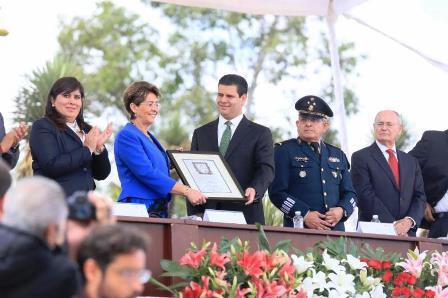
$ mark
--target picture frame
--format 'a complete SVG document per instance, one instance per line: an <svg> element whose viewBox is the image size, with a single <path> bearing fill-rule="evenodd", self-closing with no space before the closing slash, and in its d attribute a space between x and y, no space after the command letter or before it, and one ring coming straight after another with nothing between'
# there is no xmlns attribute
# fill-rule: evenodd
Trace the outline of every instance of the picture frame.
<svg viewBox="0 0 448 298"><path fill-rule="evenodd" d="M184 184L205 194L209 200L230 201L246 201L242 189L231 170L229 166L219 153L215 152L167 150L169 158Z"/></svg>

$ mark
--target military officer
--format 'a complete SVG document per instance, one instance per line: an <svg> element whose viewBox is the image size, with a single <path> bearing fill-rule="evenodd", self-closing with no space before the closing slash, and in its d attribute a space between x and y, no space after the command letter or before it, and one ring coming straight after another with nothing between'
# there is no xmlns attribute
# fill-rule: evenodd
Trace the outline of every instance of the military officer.
<svg viewBox="0 0 448 298"><path fill-rule="evenodd" d="M311 95L300 98L294 106L299 112L299 117L296 123L299 137L276 144L274 151L275 161L275 178L269 189L269 196L274 205L284 213L284 227L293 227L292 219L296 211L300 211L304 219L305 228L324 230L335 230L344 231L343 223L352 212L356 204L356 194L353 187L349 171L349 163L344 153L339 148L323 142L321 138L329 126L328 118L333 116L332 110L323 99Z"/></svg>

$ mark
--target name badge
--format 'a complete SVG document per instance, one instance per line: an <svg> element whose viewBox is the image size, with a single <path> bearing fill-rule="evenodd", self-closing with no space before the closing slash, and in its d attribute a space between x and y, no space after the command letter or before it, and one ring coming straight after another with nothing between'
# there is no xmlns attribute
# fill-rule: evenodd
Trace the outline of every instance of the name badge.
<svg viewBox="0 0 448 298"><path fill-rule="evenodd" d="M329 159L329 162L340 162L340 159L336 157L329 157L328 161Z"/></svg>
<svg viewBox="0 0 448 298"><path fill-rule="evenodd" d="M300 156L298 156L294 157L295 160L300 162L300 161L304 162L308 162L309 160L309 158L305 156L304 157Z"/></svg>

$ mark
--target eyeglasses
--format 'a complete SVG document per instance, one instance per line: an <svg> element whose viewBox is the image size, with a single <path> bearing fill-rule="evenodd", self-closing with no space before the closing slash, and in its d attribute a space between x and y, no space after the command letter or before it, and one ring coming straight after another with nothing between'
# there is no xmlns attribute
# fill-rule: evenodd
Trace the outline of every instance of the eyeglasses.
<svg viewBox="0 0 448 298"><path fill-rule="evenodd" d="M390 128L396 125L396 123L388 122L375 122L374 125L378 127L380 127L387 126L385 127Z"/></svg>
<svg viewBox="0 0 448 298"><path fill-rule="evenodd" d="M151 276L151 271L146 269L138 270L134 270L129 268L125 268L117 271L120 276L130 281L134 280L138 280L141 284L145 284L146 283L150 280Z"/></svg>
<svg viewBox="0 0 448 298"><path fill-rule="evenodd" d="M158 101L144 101L139 105L143 105L149 108L155 107L160 108L161 103Z"/></svg>

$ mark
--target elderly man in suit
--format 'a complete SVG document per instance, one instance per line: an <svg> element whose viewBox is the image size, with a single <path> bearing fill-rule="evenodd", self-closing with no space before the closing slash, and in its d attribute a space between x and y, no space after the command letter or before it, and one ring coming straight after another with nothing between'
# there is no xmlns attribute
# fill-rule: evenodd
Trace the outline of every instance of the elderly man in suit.
<svg viewBox="0 0 448 298"><path fill-rule="evenodd" d="M396 141L402 130L402 123L398 113L390 110L380 111L376 116L374 124L374 132L376 141L371 145L354 153L352 157L352 169L351 173L354 186L359 197L359 219L363 221L370 221L373 215L378 215L381 222L394 224L397 235L415 235L416 230L422 219L426 201L422 176L419 164L414 157L396 148Z"/></svg>
<svg viewBox="0 0 448 298"><path fill-rule="evenodd" d="M0 152L3 160L8 164L10 168L14 168L17 163L20 154L19 147L19 143L26 135L27 131L27 127L23 121L17 127L13 128L10 132L6 133L4 125L3 115L0 112Z"/></svg>
<svg viewBox="0 0 448 298"><path fill-rule="evenodd" d="M243 189L247 200L245 203L213 202L207 201L206 206L192 206L189 202L187 205L189 214L202 213L205 207L224 210L234 210L243 212L247 223L252 224L257 222L264 225L264 217L262 203L263 196L274 177L273 143L270 129L249 120L243 115L243 108L247 99L248 84L243 77L233 74L229 74L222 77L219 81L216 102L219 114L219 118L195 130L193 136L191 146L191 151L212 151L221 153L229 165L237 180Z"/></svg>
<svg viewBox="0 0 448 298"><path fill-rule="evenodd" d="M421 139L409 153L418 159L421 168L425 191L427 198L427 202L424 219L426 220L426 226L430 228L428 236L432 238L441 237L446 237L448 232L448 160L447 156L448 148L448 130L443 131L425 131Z"/></svg>

